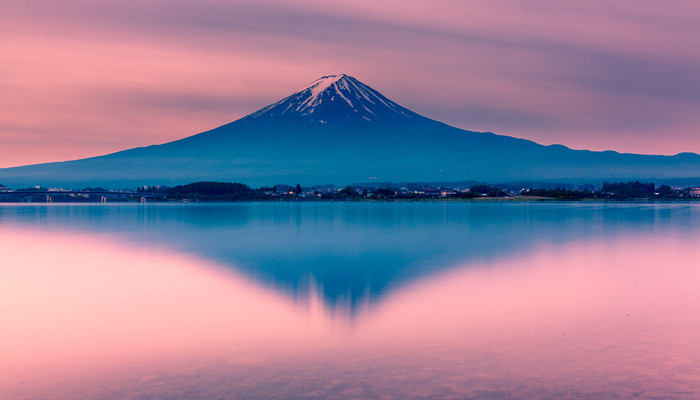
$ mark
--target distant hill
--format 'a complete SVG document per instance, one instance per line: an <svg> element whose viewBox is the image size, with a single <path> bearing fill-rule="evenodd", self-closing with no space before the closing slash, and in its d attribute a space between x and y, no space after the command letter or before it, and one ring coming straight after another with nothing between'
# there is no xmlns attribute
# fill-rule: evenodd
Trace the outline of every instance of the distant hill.
<svg viewBox="0 0 700 400"><path fill-rule="evenodd" d="M490 133L466 131L426 118L395 103L370 87L347 75L333 75L320 78L298 92L245 117L215 129L169 143L132 149L102 156L78 160L0 169L0 180L11 187L35 185L73 187L98 186L115 188L155 184L173 185L205 180L239 182L255 186L282 183L309 185L331 183L341 185L354 182L381 181L406 182L431 181L483 181L490 182L552 180L567 182L640 179L648 181L679 180L700 176L700 154L684 153L673 156L659 156L573 150L561 145L544 146L531 141Z"/></svg>

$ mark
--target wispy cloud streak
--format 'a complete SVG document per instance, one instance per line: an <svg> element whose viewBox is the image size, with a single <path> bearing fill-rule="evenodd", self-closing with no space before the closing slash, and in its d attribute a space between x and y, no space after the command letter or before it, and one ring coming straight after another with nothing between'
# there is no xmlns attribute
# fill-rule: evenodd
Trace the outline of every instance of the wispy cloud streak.
<svg viewBox="0 0 700 400"><path fill-rule="evenodd" d="M586 2L532 1L389 1L377 2L267 1L85 1L79 0L10 2L0 1L0 167L77 158L181 138L231 121L279 99L324 74L348 72L403 105L425 115L466 129L499 132L548 144L561 143L576 148L670 154L700 150L700 2L679 1L669 5L651 1Z"/></svg>

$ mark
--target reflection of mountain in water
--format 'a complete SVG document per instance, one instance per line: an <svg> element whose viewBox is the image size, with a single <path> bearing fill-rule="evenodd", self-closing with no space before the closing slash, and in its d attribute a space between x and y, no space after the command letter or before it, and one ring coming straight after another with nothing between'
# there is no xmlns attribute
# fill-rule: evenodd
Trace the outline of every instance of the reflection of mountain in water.
<svg viewBox="0 0 700 400"><path fill-rule="evenodd" d="M122 239L149 246L163 246L193 254L233 268L261 283L304 300L316 284L326 305L338 311L353 313L359 304L377 302L393 288L448 269L508 257L516 264L519 256L525 257L535 246L625 234L663 230L670 226L697 230L700 208L685 205L523 204L417 203L236 203L232 204L192 205L54 206L0 207L0 222L38 225L47 229L65 229L118 235Z"/></svg>

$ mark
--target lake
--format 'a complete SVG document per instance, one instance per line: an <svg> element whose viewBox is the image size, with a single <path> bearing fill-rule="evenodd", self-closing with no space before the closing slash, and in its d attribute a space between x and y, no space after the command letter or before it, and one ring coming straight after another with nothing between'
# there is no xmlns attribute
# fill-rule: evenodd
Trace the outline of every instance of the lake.
<svg viewBox="0 0 700 400"><path fill-rule="evenodd" d="M700 205L689 204L396 202L307 203L0 205L0 396L4 399L330 399L698 399L700 393Z"/></svg>

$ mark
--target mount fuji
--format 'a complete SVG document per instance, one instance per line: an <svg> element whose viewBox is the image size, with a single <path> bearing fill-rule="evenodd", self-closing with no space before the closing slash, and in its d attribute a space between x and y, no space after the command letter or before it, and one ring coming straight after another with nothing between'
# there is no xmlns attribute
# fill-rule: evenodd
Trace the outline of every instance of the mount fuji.
<svg viewBox="0 0 700 400"><path fill-rule="evenodd" d="M686 153L670 156L623 154L611 151L598 152L570 149L561 145L544 146L531 141L490 133L466 131L422 116L397 104L351 76L342 74L322 77L294 94L231 123L193 136L164 144L131 149L93 158L0 169L0 183L16 187L34 185L73 187L100 186L113 188L160 184L171 185L206 180L243 182L254 186L284 183L307 185L333 183L341 185L375 179L382 181L453 181L476 180L492 182L527 180L593 181L632 179L656 180L700 177L700 154Z"/></svg>

